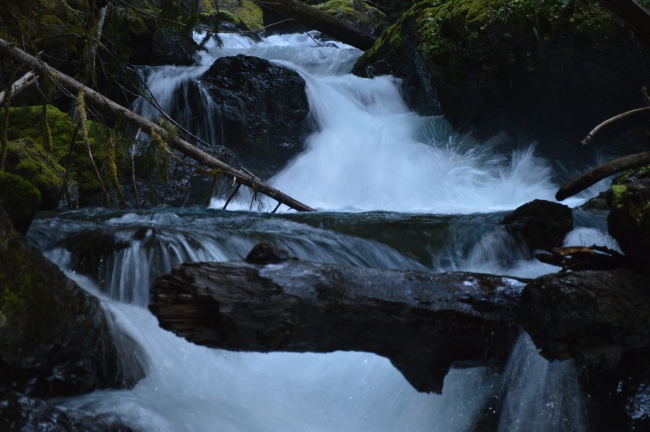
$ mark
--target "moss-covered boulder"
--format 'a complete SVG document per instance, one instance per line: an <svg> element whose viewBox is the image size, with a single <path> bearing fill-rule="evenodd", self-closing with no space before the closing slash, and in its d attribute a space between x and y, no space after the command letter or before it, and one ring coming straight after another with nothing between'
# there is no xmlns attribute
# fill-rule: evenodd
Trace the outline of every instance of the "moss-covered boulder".
<svg viewBox="0 0 650 432"><path fill-rule="evenodd" d="M251 0L218 0L218 6L220 10L230 13L235 18L231 21L236 25L242 26L251 31L264 31L263 12L260 6L255 2Z"/></svg>
<svg viewBox="0 0 650 432"><path fill-rule="evenodd" d="M10 222L5 213L0 210L0 389L11 390L27 395L46 398L75 395L107 387L118 387L127 385L128 372L122 369L115 344L104 312L97 299L89 295L68 278L36 249L25 244L22 237L14 233Z"/></svg>
<svg viewBox="0 0 650 432"><path fill-rule="evenodd" d="M52 155L44 151L41 145L37 144L33 139L25 138L8 142L7 156L5 162L5 169L9 172L19 175L34 185L40 193L41 199L40 210L51 210L57 208L61 197L63 193L63 182L65 170L56 160Z"/></svg>
<svg viewBox="0 0 650 432"><path fill-rule="evenodd" d="M386 14L377 8L359 0L330 0L315 7L341 20L349 23L363 31L372 34L379 34L385 29L387 22Z"/></svg>
<svg viewBox="0 0 650 432"><path fill-rule="evenodd" d="M540 141L539 150L555 155L580 156L584 150L566 143L578 143L589 130L606 118L642 104L639 90L647 80L647 71L650 67L650 51L624 23L610 13L598 2L582 0L425 0L415 5L384 33L378 42L360 58L354 70L359 75L393 74L403 79L408 103L422 114L445 114L456 127L485 139L505 130L516 142ZM610 135L601 135L599 139L606 141Z"/></svg>
<svg viewBox="0 0 650 432"><path fill-rule="evenodd" d="M39 191L29 182L14 174L4 172L0 172L0 210L4 209L16 230L23 235L26 233L39 206L41 199Z"/></svg>
<svg viewBox="0 0 650 432"><path fill-rule="evenodd" d="M650 178L645 178L624 184L612 185L606 196L610 212L608 216L608 228L610 233L618 242L622 250L633 262L640 271L650 275Z"/></svg>

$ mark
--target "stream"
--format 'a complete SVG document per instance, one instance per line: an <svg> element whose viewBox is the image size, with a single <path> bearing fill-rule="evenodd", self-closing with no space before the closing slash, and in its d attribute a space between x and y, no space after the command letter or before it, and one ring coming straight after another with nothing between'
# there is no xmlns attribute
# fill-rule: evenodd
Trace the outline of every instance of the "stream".
<svg viewBox="0 0 650 432"><path fill-rule="evenodd" d="M536 261L497 223L507 212L534 199L552 200L557 188L552 163L536 156L534 145L504 150L498 138L484 144L454 132L442 117L421 117L409 111L400 96L399 81L391 77L359 78L347 73L361 52L338 42L318 43L308 34L271 36L258 43L236 36L224 35L222 48L212 44L193 67L164 66L148 71L148 86L161 103L173 104L184 81L196 79L219 56L241 54L259 56L292 68L305 78L314 130L304 144L304 150L268 183L320 211L303 215L281 208L278 214L247 210L250 202L245 196L222 211L223 200L215 198L207 208L159 208L137 212L90 208L35 219L27 237L82 287L100 298L112 321L115 338L136 342L132 355L145 371L145 377L131 389L100 390L83 396L55 401L57 406L92 414L113 413L137 431L273 432L304 431L413 431L467 432L474 431L588 431L588 425L575 367L571 361L550 363L543 359L525 333L520 337L503 369L486 366L451 369L441 395L417 393L387 360L373 354L346 351L326 354L252 353L230 352L196 346L158 327L156 319L146 308L152 281L183 262L241 260L260 241L272 242L300 259L351 266L434 271L471 271L533 278L559 269ZM599 244L615 247L606 234L604 214L574 210L575 230L567 236L566 244ZM218 143L219 129L207 114L195 113L206 120L193 132L206 141ZM597 189L568 202L574 208ZM144 115L154 116L153 108L140 107ZM211 106L204 94L206 113Z"/></svg>

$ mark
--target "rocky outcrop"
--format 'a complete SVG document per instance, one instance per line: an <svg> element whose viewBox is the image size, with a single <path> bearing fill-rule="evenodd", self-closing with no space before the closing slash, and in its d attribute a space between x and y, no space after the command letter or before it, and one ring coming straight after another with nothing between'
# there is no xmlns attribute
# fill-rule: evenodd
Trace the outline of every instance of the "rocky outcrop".
<svg viewBox="0 0 650 432"><path fill-rule="evenodd" d="M239 55L235 57L220 57L200 79L214 100L217 116L214 120L222 132L223 140L222 144L232 150L240 161L242 166L263 179L274 174L302 149L303 139L307 131L304 121L309 111L308 103L305 92L305 82L297 73L287 68L256 57Z"/></svg>
<svg viewBox="0 0 650 432"><path fill-rule="evenodd" d="M480 138L489 138L505 130L513 143L539 141L538 151L547 156L578 159L584 158L584 151L577 144L593 126L614 115L638 106L642 101L638 91L647 79L645 72L650 66L650 50L620 21L595 2L584 3L552 1L491 2L456 0L442 2L430 0L416 4L394 25L385 32L375 46L361 57L353 72L363 76L392 74L402 79L408 104L422 114L444 114L458 130L472 132ZM621 123L598 138L610 146L617 143L620 132L638 124L630 121Z"/></svg>
<svg viewBox="0 0 650 432"><path fill-rule="evenodd" d="M195 57L199 49L199 45L189 36L169 32L164 30L158 29L153 34L149 64L154 66L161 65L173 65L188 66L195 64Z"/></svg>

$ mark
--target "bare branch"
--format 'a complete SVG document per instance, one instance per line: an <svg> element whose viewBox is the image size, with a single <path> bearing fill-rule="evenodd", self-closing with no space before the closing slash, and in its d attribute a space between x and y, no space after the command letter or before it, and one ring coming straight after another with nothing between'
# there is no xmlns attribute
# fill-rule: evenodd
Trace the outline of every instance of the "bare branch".
<svg viewBox="0 0 650 432"><path fill-rule="evenodd" d="M617 115L606 120L595 127L581 142L582 146L588 144L601 129L611 124L630 116L642 113L650 112L650 107L644 107L636 109Z"/></svg>

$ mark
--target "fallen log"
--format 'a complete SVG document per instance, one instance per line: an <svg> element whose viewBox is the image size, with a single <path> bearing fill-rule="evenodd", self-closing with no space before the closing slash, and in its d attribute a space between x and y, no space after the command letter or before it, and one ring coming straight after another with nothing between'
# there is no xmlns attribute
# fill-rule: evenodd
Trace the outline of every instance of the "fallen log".
<svg viewBox="0 0 650 432"><path fill-rule="evenodd" d="M504 360L519 329L513 323L513 307L525 282L517 279L482 274L462 273L433 274L424 272L352 268L287 259L276 254L256 254L254 249L247 262L207 263L187 263L156 280L151 289L150 310L157 316L160 326L194 343L214 348L242 351L330 352L340 350L372 352L388 358L416 390L426 392L440 392L446 374L452 365L475 364Z"/></svg>
<svg viewBox="0 0 650 432"><path fill-rule="evenodd" d="M372 47L377 39L377 37L364 32L350 24L315 8L298 0L258 0L257 3L263 8L269 10L285 17L298 21L335 39L364 51Z"/></svg>
<svg viewBox="0 0 650 432"><path fill-rule="evenodd" d="M0 51L4 52L17 61L30 67L44 74L66 87L73 89L77 92L84 91L84 101L101 109L107 109L128 121L135 124L149 134L157 134L174 148L187 156L208 167L216 169L233 178L235 182L247 186L256 192L264 194L289 207L299 211L314 211L314 209L292 198L278 190L260 181L253 176L236 169L208 154L160 126L138 115L79 82L71 77L59 71L4 40L0 38Z"/></svg>

